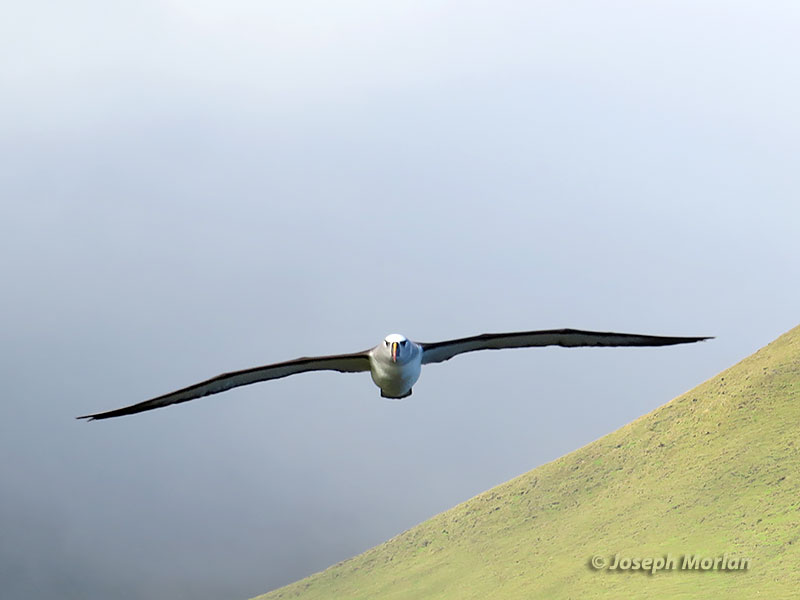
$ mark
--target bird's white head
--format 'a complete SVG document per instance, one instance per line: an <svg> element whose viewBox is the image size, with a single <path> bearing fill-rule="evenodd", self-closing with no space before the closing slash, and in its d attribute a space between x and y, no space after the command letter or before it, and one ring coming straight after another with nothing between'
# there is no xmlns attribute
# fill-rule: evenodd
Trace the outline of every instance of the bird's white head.
<svg viewBox="0 0 800 600"><path fill-rule="evenodd" d="M384 344L391 356L393 362L397 362L398 356L402 357L409 346L407 338L400 334L393 333L386 336L384 340Z"/></svg>

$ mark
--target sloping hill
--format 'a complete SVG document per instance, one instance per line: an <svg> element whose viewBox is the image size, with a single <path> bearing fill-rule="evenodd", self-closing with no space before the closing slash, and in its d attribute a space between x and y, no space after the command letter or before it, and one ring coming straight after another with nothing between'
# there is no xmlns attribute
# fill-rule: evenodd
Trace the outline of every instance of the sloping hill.
<svg viewBox="0 0 800 600"><path fill-rule="evenodd" d="M799 326L735 366L628 425L572 453L477 496L356 557L258 599L380 599L591 598L800 598L800 330ZM629 557L663 557L668 553L677 559L676 568L652 574L641 571L595 570L589 564L593 554L610 561L615 553ZM681 570L683 555L751 558L748 570Z"/></svg>

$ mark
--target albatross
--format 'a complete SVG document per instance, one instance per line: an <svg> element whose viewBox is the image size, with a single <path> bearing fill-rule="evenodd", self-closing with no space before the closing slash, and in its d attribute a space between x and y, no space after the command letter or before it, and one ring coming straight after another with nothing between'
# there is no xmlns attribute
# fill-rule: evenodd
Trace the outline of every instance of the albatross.
<svg viewBox="0 0 800 600"><path fill-rule="evenodd" d="M662 346L697 342L713 338L709 337L675 337L562 329L486 334L430 343L412 341L400 334L391 334L375 347L356 353L300 358L223 374L172 392L129 406L109 411L76 417L80 419L97 420L128 415L176 404L218 393L237 387L313 371L335 371L345 373L370 372L372 379L381 391L381 397L391 399L402 399L411 395L413 386L420 377L422 365L444 362L460 354L482 350L552 346L579 347Z"/></svg>

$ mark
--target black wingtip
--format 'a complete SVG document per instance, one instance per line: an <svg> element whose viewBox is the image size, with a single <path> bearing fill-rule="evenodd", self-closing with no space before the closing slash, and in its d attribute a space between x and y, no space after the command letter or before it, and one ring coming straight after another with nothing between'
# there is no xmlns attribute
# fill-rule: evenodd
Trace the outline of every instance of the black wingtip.
<svg viewBox="0 0 800 600"><path fill-rule="evenodd" d="M710 340L715 339L715 336L700 336L696 337L682 337L674 338L672 339L681 340L677 343L692 343Z"/></svg>
<svg viewBox="0 0 800 600"><path fill-rule="evenodd" d="M76 419L84 419L88 421L103 420L138 413L149 409L142 408L142 404L147 404L147 402L105 412L97 413L76 417Z"/></svg>

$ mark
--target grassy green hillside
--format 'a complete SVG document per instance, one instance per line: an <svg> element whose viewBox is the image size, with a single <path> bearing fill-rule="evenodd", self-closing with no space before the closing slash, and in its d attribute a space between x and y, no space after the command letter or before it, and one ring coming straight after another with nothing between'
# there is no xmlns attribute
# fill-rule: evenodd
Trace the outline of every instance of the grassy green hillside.
<svg viewBox="0 0 800 600"><path fill-rule="evenodd" d="M799 326L735 366L628 425L572 453L481 494L356 557L259 598L266 599L434 599L536 598L559 599L608 598L800 598L800 330ZM593 570L588 563L594 554L609 560L616 553L630 557L662 557L668 553L679 558L686 555L750 557L750 569L742 571L693 571L677 569L659 572Z"/></svg>

